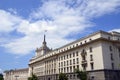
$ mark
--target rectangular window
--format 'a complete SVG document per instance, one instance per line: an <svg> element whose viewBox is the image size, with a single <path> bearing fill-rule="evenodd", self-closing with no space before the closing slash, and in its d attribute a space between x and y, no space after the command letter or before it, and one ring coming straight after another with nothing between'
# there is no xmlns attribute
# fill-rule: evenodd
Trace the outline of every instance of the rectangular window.
<svg viewBox="0 0 120 80"><path fill-rule="evenodd" d="M90 55L90 61L93 61L93 55Z"/></svg>
<svg viewBox="0 0 120 80"><path fill-rule="evenodd" d="M68 65L68 60L67 62L67 67Z"/></svg>
<svg viewBox="0 0 120 80"><path fill-rule="evenodd" d="M73 79L75 79L75 73L73 76Z"/></svg>
<svg viewBox="0 0 120 80"><path fill-rule="evenodd" d="M77 69L79 69L79 65L77 65Z"/></svg>
<svg viewBox="0 0 120 80"><path fill-rule="evenodd" d="M67 58L68 60L68 56L67 54Z"/></svg>
<svg viewBox="0 0 120 80"><path fill-rule="evenodd" d="M61 62L61 67L63 67L63 62Z"/></svg>
<svg viewBox="0 0 120 80"><path fill-rule="evenodd" d="M59 62L59 66L60 68L60 64Z"/></svg>
<svg viewBox="0 0 120 80"><path fill-rule="evenodd" d="M78 46L78 44L75 45Z"/></svg>
<svg viewBox="0 0 120 80"><path fill-rule="evenodd" d="M80 44L82 45L82 41Z"/></svg>
<svg viewBox="0 0 120 80"><path fill-rule="evenodd" d="M94 68L94 63L90 63L91 69L92 71Z"/></svg>
<svg viewBox="0 0 120 80"><path fill-rule="evenodd" d="M70 75L70 79L72 79L72 75Z"/></svg>
<svg viewBox="0 0 120 80"><path fill-rule="evenodd" d="M89 40L91 41L93 39L90 38Z"/></svg>
<svg viewBox="0 0 120 80"><path fill-rule="evenodd" d="M76 51L76 56L78 56L78 51Z"/></svg>
<svg viewBox="0 0 120 80"><path fill-rule="evenodd" d="M92 47L89 48L90 52L92 52Z"/></svg>
<svg viewBox="0 0 120 80"><path fill-rule="evenodd" d="M113 60L113 54L111 52L111 60Z"/></svg>
<svg viewBox="0 0 120 80"><path fill-rule="evenodd" d="M70 53L70 57L71 59L71 55Z"/></svg>
<svg viewBox="0 0 120 80"><path fill-rule="evenodd" d="M61 68L61 72L63 73L63 68Z"/></svg>
<svg viewBox="0 0 120 80"><path fill-rule="evenodd" d="M67 67L67 72L69 72L69 67Z"/></svg>
<svg viewBox="0 0 120 80"><path fill-rule="evenodd" d="M60 62L60 58L59 56L59 60Z"/></svg>
<svg viewBox="0 0 120 80"><path fill-rule="evenodd" d="M65 57L64 55L64 59L65 61Z"/></svg>
<svg viewBox="0 0 120 80"><path fill-rule="evenodd" d="M70 72L72 72L72 66L70 66Z"/></svg>
<svg viewBox="0 0 120 80"><path fill-rule="evenodd" d="M75 66L73 66L73 71L75 71Z"/></svg>
<svg viewBox="0 0 120 80"><path fill-rule="evenodd" d="M75 53L73 51L73 57L75 57Z"/></svg>
<svg viewBox="0 0 120 80"><path fill-rule="evenodd" d="M112 51L112 46L109 46L109 50Z"/></svg>
<svg viewBox="0 0 120 80"><path fill-rule="evenodd" d="M73 59L73 64L75 64L75 59Z"/></svg>
<svg viewBox="0 0 120 80"><path fill-rule="evenodd" d="M64 60L64 67L66 63L65 62Z"/></svg>
<svg viewBox="0 0 120 80"><path fill-rule="evenodd" d="M72 60L70 60L70 65L72 65Z"/></svg>
<svg viewBox="0 0 120 80"><path fill-rule="evenodd" d="M66 68L64 68L64 74L66 72Z"/></svg>
<svg viewBox="0 0 120 80"><path fill-rule="evenodd" d="M77 64L79 64L79 58L76 58Z"/></svg>
<svg viewBox="0 0 120 80"><path fill-rule="evenodd" d="M114 69L114 63L111 63L112 69Z"/></svg>
<svg viewBox="0 0 120 80"><path fill-rule="evenodd" d="M61 56L61 60L63 60L63 56Z"/></svg>
<svg viewBox="0 0 120 80"><path fill-rule="evenodd" d="M60 72L60 67L59 69L59 74Z"/></svg>

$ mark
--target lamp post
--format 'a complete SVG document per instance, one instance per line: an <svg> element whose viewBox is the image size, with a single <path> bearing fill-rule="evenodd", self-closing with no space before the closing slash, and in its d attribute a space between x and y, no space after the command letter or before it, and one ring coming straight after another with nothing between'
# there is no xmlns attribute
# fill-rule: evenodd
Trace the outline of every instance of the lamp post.
<svg viewBox="0 0 120 80"><path fill-rule="evenodd" d="M16 79L17 80L18 77L20 77L16 75L16 77L15 75Z"/></svg>

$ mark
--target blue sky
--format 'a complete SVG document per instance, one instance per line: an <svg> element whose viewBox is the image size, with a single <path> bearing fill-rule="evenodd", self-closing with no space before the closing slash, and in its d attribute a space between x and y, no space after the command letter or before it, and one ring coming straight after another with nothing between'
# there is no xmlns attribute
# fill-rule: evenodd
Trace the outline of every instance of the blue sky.
<svg viewBox="0 0 120 80"><path fill-rule="evenodd" d="M41 46L43 39L44 30L47 30L47 43L50 48L56 48L66 44L70 42L80 38L91 33L99 30L110 31L116 31L120 32L120 0L11 0L0 0L0 50L1 54L0 59L0 72L11 69L28 67L28 63L31 57L35 56L35 50L36 48Z"/></svg>

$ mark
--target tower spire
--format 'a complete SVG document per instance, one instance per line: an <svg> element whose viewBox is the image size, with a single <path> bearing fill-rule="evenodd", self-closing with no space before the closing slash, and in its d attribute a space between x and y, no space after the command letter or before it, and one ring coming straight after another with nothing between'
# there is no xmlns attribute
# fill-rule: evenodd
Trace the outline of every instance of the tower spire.
<svg viewBox="0 0 120 80"><path fill-rule="evenodd" d="M45 38L46 37L44 33L44 43L45 41L46 43Z"/></svg>
<svg viewBox="0 0 120 80"><path fill-rule="evenodd" d="M46 35L44 33L44 37L43 46L46 46Z"/></svg>

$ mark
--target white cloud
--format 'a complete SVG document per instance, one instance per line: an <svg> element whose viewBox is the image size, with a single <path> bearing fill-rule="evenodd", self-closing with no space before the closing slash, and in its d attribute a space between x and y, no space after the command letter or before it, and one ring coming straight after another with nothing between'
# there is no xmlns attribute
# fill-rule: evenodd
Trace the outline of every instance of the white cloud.
<svg viewBox="0 0 120 80"><path fill-rule="evenodd" d="M0 32L9 32L14 30L15 28L16 30L16 25L18 25L21 20L20 18L15 16L16 15L13 15L10 13L3 10L0 10L0 19L1 17L0 24Z"/></svg>
<svg viewBox="0 0 120 80"><path fill-rule="evenodd" d="M0 73L3 73L3 71L0 67Z"/></svg>
<svg viewBox="0 0 120 80"><path fill-rule="evenodd" d="M49 46L53 48L59 47L71 41L73 41L72 39L70 40L66 39L65 37L76 32L84 31L87 28L94 26L94 23L91 22L91 19L101 16L105 14L108 14L112 12L117 11L117 7L120 6L120 1L118 0L68 0L46 0L48 1L44 1L42 5L37 9L32 12L31 13L29 19L22 19L21 17L14 14L12 14L3 10L0 10L0 15L1 19L0 24L0 32L8 33L13 31L14 29L18 33L24 34L25 35L21 37L16 39L12 39L11 41L7 41L6 43L1 43L1 46L7 49L5 50L7 51L14 54L21 54L21 55L30 53L31 51L35 50L36 47L40 47L43 39L44 30L48 30L47 35L47 41ZM12 11L13 12L14 12L13 8Z"/></svg>
<svg viewBox="0 0 120 80"><path fill-rule="evenodd" d="M110 30L110 32L113 31L120 32L120 29L112 29L114 30Z"/></svg>

